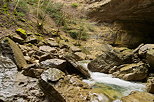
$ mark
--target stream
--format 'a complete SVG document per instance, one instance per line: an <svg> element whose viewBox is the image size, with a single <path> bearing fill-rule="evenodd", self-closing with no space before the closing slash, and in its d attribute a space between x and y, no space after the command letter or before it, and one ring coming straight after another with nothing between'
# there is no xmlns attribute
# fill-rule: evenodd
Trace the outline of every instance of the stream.
<svg viewBox="0 0 154 102"><path fill-rule="evenodd" d="M134 82L127 81L117 78L113 78L111 74L106 74L98 72L90 72L91 76L91 79L84 79L83 81L87 83L91 86L92 86L92 89L95 94L95 92L98 93L102 93L106 95L106 96L112 100L116 100L121 98L121 97L129 95L132 91L145 91L145 85L144 83ZM89 62L90 61L86 60L84 61L79 61L79 64L83 66L83 67L87 69L87 66Z"/></svg>

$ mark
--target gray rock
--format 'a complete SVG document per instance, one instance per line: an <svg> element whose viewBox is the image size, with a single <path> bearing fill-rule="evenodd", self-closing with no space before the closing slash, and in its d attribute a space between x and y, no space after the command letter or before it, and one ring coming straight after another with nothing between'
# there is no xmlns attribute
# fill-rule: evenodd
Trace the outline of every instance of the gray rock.
<svg viewBox="0 0 154 102"><path fill-rule="evenodd" d="M71 46L70 49L71 51L76 52L80 52L83 51L79 48L75 46Z"/></svg>
<svg viewBox="0 0 154 102"><path fill-rule="evenodd" d="M52 47L59 47L59 44L55 41L47 41L47 44Z"/></svg>
<svg viewBox="0 0 154 102"><path fill-rule="evenodd" d="M66 65L66 60L56 59L48 59L46 60L41 62L40 65L44 68L52 68L65 69Z"/></svg>
<svg viewBox="0 0 154 102"><path fill-rule="evenodd" d="M17 67L12 60L6 57L4 57L0 56L0 88L0 100L3 100L5 102L28 102L43 102L44 100L44 95L40 89L39 88L37 84L37 79L24 76L24 75L17 71Z"/></svg>
<svg viewBox="0 0 154 102"><path fill-rule="evenodd" d="M76 77L77 76L73 76L69 79L69 83L73 85L73 86L77 86L82 87L86 89L90 88L90 86L86 83L85 83L81 80Z"/></svg>
<svg viewBox="0 0 154 102"><path fill-rule="evenodd" d="M133 48L137 46L141 43L146 42L152 43L153 41L153 40L154 26L150 24L145 23L148 22L154 22L154 7L153 5L154 1L148 0L134 1L130 0L89 0L92 1L97 1L95 2L86 6L88 13L87 11L88 17L92 17L94 19L99 22L109 22L110 24L111 25L107 26L108 30L109 28L108 33L101 35L108 35L103 38L103 39L106 38L107 42L111 43L111 42L116 45L124 46L128 46L131 48ZM134 28L135 26L135 30ZM135 35L134 33L135 31Z"/></svg>
<svg viewBox="0 0 154 102"><path fill-rule="evenodd" d="M26 76L28 76L34 78L39 78L42 73L43 73L44 69L35 68L31 68L29 69L25 69L22 73Z"/></svg>
<svg viewBox="0 0 154 102"><path fill-rule="evenodd" d="M47 81L54 82L59 80L63 78L64 78L65 74L65 73L58 69L54 68L50 68L48 69L41 74L41 78L47 82Z"/></svg>
<svg viewBox="0 0 154 102"><path fill-rule="evenodd" d="M147 51L146 56L147 61L150 65L153 70L154 68L154 49L151 49Z"/></svg>
<svg viewBox="0 0 154 102"><path fill-rule="evenodd" d="M40 46L39 49L40 51L49 52L55 52L56 50L56 49L49 46Z"/></svg>
<svg viewBox="0 0 154 102"><path fill-rule="evenodd" d="M24 56L21 50L15 42L8 38L3 38L5 39L1 40L0 44L1 50L3 56L7 56L8 57L14 61L18 67L19 70L21 70L27 67L27 63L25 59L24 60Z"/></svg>
<svg viewBox="0 0 154 102"><path fill-rule="evenodd" d="M31 57L27 56L24 56L24 57L27 62L31 62L32 61Z"/></svg>
<svg viewBox="0 0 154 102"><path fill-rule="evenodd" d="M49 59L53 58L53 56L49 53L45 53L44 55L40 56L39 61L41 62L46 60Z"/></svg>

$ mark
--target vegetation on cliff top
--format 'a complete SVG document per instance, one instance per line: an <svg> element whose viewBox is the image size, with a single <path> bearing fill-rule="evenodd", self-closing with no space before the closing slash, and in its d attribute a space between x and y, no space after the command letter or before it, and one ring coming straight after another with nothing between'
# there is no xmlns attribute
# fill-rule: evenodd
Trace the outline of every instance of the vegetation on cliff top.
<svg viewBox="0 0 154 102"><path fill-rule="evenodd" d="M85 23L86 21L86 19L77 17L74 16L76 15L72 15L63 9L67 5L63 5L65 4L55 2L51 0L18 0L12 1L8 0L4 0L2 1L1 2L1 10L0 8L1 13L3 13L9 16L19 19L23 22L25 22L25 19L23 18L28 18L30 15L31 14L36 17L37 23L36 25L41 32L44 33L46 33L42 30L44 30L45 20L49 17L55 21L57 28L57 35L61 30L68 34L73 38L79 40L86 40L88 37L89 26L89 25ZM73 3L70 5L72 8L73 9L77 9L78 5L78 3ZM27 26L30 28L33 28L29 26Z"/></svg>

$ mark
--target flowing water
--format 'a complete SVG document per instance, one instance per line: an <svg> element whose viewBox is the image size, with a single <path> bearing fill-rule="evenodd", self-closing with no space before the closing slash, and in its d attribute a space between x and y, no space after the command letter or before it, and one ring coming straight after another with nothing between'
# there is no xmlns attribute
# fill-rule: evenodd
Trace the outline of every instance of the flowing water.
<svg viewBox="0 0 154 102"><path fill-rule="evenodd" d="M127 81L117 78L113 78L111 74L106 74L98 72L90 72L91 76L91 79L82 80L87 83L93 87L94 92L101 93L102 93L106 94L109 98L113 100L121 98L121 97L129 95L132 91L145 91L145 87L144 83L139 83ZM79 63L86 68L87 68L87 65L89 61L80 61Z"/></svg>

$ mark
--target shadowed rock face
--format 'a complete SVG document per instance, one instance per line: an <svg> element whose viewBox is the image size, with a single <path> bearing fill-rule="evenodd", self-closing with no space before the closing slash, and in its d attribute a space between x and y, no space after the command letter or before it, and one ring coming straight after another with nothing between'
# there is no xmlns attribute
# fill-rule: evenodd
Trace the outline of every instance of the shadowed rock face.
<svg viewBox="0 0 154 102"><path fill-rule="evenodd" d="M97 21L102 22L106 22L111 23L116 22L116 25L113 26L118 28L115 35L115 40L114 44L119 45L126 45L130 47L135 47L141 43L154 43L154 41L152 40L154 37L153 32L154 34L154 1L152 0L98 0L97 1L90 4L87 10L88 10L88 16L92 18Z"/></svg>
<svg viewBox="0 0 154 102"><path fill-rule="evenodd" d="M61 96L59 92L54 89L54 87L45 81L41 79L39 81L39 85L41 89L47 97L49 102L66 102L64 98Z"/></svg>

